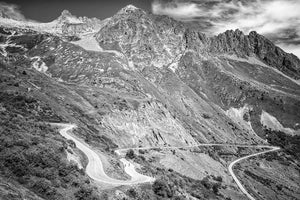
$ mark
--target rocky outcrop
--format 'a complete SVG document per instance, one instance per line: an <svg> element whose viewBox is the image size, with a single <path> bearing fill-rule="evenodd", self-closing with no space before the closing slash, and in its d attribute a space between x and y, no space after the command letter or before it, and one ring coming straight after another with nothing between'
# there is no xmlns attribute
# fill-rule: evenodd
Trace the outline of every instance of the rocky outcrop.
<svg viewBox="0 0 300 200"><path fill-rule="evenodd" d="M282 49L276 46L269 40L264 37L265 36L260 35L255 32L251 32L248 37L254 49L254 53L262 60L267 64L272 67L274 67L291 77L292 77L296 79L300 79L300 60L295 55L284 52Z"/></svg>
<svg viewBox="0 0 300 200"><path fill-rule="evenodd" d="M111 18L105 26L100 30L96 36L96 38L102 48L110 50L116 50L122 52L128 59L128 65L132 68L137 68L141 70L145 67L155 66L159 68L166 66L175 61L178 56L182 53L185 47L185 42L183 39L183 32L179 29L174 21L168 18L157 18L140 9L136 8L132 6L128 6L119 11L115 16Z"/></svg>
<svg viewBox="0 0 300 200"><path fill-rule="evenodd" d="M219 36L214 37L209 41L210 45L209 50L214 53L225 53L234 54L243 57L252 56L256 56L268 65L277 69L281 71L291 77L296 79L300 79L300 61L295 55L284 52L282 49L276 46L269 40L263 36L253 31L248 35L244 35L240 30L229 30L224 33L217 35Z"/></svg>
<svg viewBox="0 0 300 200"><path fill-rule="evenodd" d="M209 37L202 33L200 29L174 20L165 16L156 16L149 14L142 10L132 6L128 6L119 11L116 15L111 18L96 35L97 40L104 49L115 50L122 52L128 59L128 65L133 69L137 69L141 70L145 67L152 66L159 67L176 65L179 61L180 57L187 51L194 51L201 57L213 57L222 54L231 54L243 58L252 57L256 57L266 64L279 70L291 77L296 79L300 79L300 60L295 56L285 52L266 38L252 31L248 36L239 30L229 30L223 33L213 37Z"/></svg>
<svg viewBox="0 0 300 200"><path fill-rule="evenodd" d="M100 29L102 22L102 21L96 18L78 17L75 16L71 14L68 10L64 10L62 13L55 21L62 26L62 33L65 35L69 35L78 36L83 33L94 32Z"/></svg>

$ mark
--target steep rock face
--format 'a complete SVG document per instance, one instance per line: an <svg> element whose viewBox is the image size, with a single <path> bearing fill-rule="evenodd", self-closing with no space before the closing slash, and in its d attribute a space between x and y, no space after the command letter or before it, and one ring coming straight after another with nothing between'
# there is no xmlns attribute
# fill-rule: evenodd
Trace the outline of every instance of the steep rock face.
<svg viewBox="0 0 300 200"><path fill-rule="evenodd" d="M121 9L114 17L112 17L109 21L99 32L96 36L96 38L102 48L116 50L121 52L128 58L128 62L133 68L133 63L137 68L142 69L147 66L155 66L160 68L176 61L177 57L182 53L185 47L185 42L183 39L183 33L177 23L170 19L164 18L160 19L148 14L142 10L131 6Z"/></svg>
<svg viewBox="0 0 300 200"><path fill-rule="evenodd" d="M96 31L100 29L102 22L102 21L96 18L78 17L75 16L70 13L69 11L65 10L64 10L61 15L54 21L57 21L62 27L62 34L67 35L71 35L78 36L84 33L87 33Z"/></svg>
<svg viewBox="0 0 300 200"><path fill-rule="evenodd" d="M248 35L244 35L241 31L237 30L233 31L231 30L212 38L210 42L210 51L217 53L228 53L235 54L241 57L256 56L264 62L272 67L276 68L291 77L296 79L300 79L300 61L295 55L286 53L280 48L274 45L271 41L264 37L258 34L254 31Z"/></svg>
<svg viewBox="0 0 300 200"><path fill-rule="evenodd" d="M294 78L296 79L300 79L300 60L295 55L286 53L280 48L276 46L270 41L264 37L260 35L255 32L251 32L249 35L250 40L254 47L254 53L267 64L278 69L289 76Z"/></svg>
<svg viewBox="0 0 300 200"><path fill-rule="evenodd" d="M140 69L151 65L159 67L166 66L172 66L178 64L180 57L187 51L191 50L197 52L199 57L205 58L222 54L229 54L244 58L253 56L257 57L266 64L279 70L291 77L296 79L300 79L300 60L292 54L285 53L283 50L276 46L269 40L253 31L248 36L239 30L230 30L213 37L208 37L198 29L200 28L190 27L186 24L181 23L164 16L155 16L146 13L140 9L132 7L127 7L120 11L113 17L103 27L96 36L98 43L105 49L113 49L122 52L129 60L128 64L134 69L134 64Z"/></svg>
<svg viewBox="0 0 300 200"><path fill-rule="evenodd" d="M187 131L183 126L180 121L173 116L160 102L148 101L139 105L138 110L134 110L122 111L117 110L106 116L104 120L103 119L104 123L113 128L117 133L122 134L117 136L117 138L123 138L127 137L131 140L116 140L115 142L121 146L133 146L138 144L140 146L160 146L169 145L173 146L196 145L197 143L193 138Z"/></svg>
<svg viewBox="0 0 300 200"><path fill-rule="evenodd" d="M208 37L197 28L188 26L179 22L172 21L166 17L160 17L148 15L144 12L136 8L134 9L123 9L105 26L97 33L97 39L99 43L103 48L114 49L124 53L126 57L132 61L134 65L132 69L144 72L148 71L146 78L160 88L162 84L157 84L164 78L160 70L151 69L151 65L158 68L167 67L179 75L180 79L197 93L202 99L206 95L208 99L214 102L226 110L233 106L240 108L249 103L253 108L251 121L256 132L261 134L263 128L258 119L263 109L267 109L279 118L284 125L290 127L294 127L299 116L295 111L299 110L298 106L298 85L295 80L299 79L300 61L296 56L286 53L266 38L252 31L248 36L237 30L233 31L231 30L214 37ZM157 54L165 61L159 65L147 60L150 56L150 54L154 55L150 58L155 61ZM180 54L173 54L173 60L169 59L164 50L173 49ZM138 42L132 41L147 41L151 38L150 50L146 48ZM161 35L158 30L162 27L162 30L172 30L167 34L163 31ZM157 36L162 39L158 44L156 41ZM170 45L169 41L174 42L175 46ZM266 73L264 78L259 74ZM131 26L127 25L132 21L134 22ZM289 90L283 89L284 84ZM163 38L164 34L169 38ZM285 114L280 115L283 110ZM127 50L123 51L127 45ZM267 105L272 103L272 107ZM293 95L296 91L297 95ZM159 46L163 47L161 50Z"/></svg>
<svg viewBox="0 0 300 200"><path fill-rule="evenodd" d="M242 61L238 59L227 57L208 60L199 60L195 54L189 53L183 57L176 72L183 81L200 96L204 94L212 101L221 106L224 110L228 110L233 107L238 109L242 108L246 105L250 105L252 108L249 119L255 132L263 137L263 127L260 121L260 116L263 110L270 112L286 127L294 128L300 119L299 112L299 85L287 77L280 74L269 67L263 66L263 63L253 63L246 59Z"/></svg>
<svg viewBox="0 0 300 200"><path fill-rule="evenodd" d="M248 36L244 35L241 31L237 30L233 31L234 30L229 30L224 33L222 33L217 36L211 38L210 43L210 48L209 50L214 53L229 53L236 54L239 56L250 56L254 54L254 49Z"/></svg>

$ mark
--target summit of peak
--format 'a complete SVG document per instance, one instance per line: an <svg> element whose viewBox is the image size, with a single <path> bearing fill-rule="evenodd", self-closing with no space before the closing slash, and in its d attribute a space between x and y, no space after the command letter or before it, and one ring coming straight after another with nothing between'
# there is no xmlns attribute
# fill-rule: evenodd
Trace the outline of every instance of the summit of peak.
<svg viewBox="0 0 300 200"><path fill-rule="evenodd" d="M72 15L69 10L63 10L61 14L61 16L72 16Z"/></svg>
<svg viewBox="0 0 300 200"><path fill-rule="evenodd" d="M82 23L82 21L78 18L76 16L72 15L70 11L66 10L63 10L60 16L58 17L57 21L59 21L61 23L75 24Z"/></svg>
<svg viewBox="0 0 300 200"><path fill-rule="evenodd" d="M134 10L139 9L137 7L131 4L130 4L126 6L122 9L129 10Z"/></svg>
<svg viewBox="0 0 300 200"><path fill-rule="evenodd" d="M121 9L118 13L130 13L138 11L142 11L142 9L136 7L136 6L130 4Z"/></svg>

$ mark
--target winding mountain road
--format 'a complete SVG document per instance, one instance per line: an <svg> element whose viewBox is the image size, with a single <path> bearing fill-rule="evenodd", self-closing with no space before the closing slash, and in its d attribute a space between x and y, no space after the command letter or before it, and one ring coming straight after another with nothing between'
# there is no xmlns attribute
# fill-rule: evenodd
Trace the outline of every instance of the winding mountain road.
<svg viewBox="0 0 300 200"><path fill-rule="evenodd" d="M131 148L119 149L115 151L119 156L120 154L121 156L122 152L126 152L130 149L137 150L141 149L143 150L156 149L154 148L165 149L173 149L186 148L190 148L204 146L230 146L239 147L258 148L268 148L269 150L264 151L245 156L237 159L230 163L229 167L228 165L228 170L231 175L238 186L243 193L251 200L255 200L255 198L249 193L238 179L236 175L235 175L233 171L234 165L235 165L239 162L246 159L264 154L280 150L280 147L271 146L263 145L250 145L230 144L218 144L209 143L205 144L202 144L189 146L173 147L147 147L135 148Z"/></svg>
<svg viewBox="0 0 300 200"><path fill-rule="evenodd" d="M119 180L111 178L106 174L103 168L103 165L99 156L91 147L70 134L69 135L69 131L77 126L73 124L57 124L51 123L56 126L62 127L59 131L61 135L67 139L71 140L75 142L77 148L81 150L88 158L88 164L86 168L86 172L88 176L96 181L113 185L130 185L137 184L141 183L154 182L155 178L151 177L138 173L135 169L134 165L128 161L124 157L119 160L125 165L124 169L127 174L131 176L131 180ZM122 152L126 152L130 149L137 150L146 150L158 148L161 149L169 149L190 148L204 146L230 146L239 147L262 148L268 148L268 150L239 158L231 163L228 167L229 172L240 189L250 200L256 200L245 188L234 173L233 171L234 165L243 160L253 157L261 155L267 153L275 151L280 150L280 148L271 146L263 145L251 145L229 144L215 144L211 143L209 144L201 144L189 146L169 147L147 147L131 148L119 149L115 151L120 156Z"/></svg>
<svg viewBox="0 0 300 200"><path fill-rule="evenodd" d="M231 175L238 186L243 193L251 200L255 200L256 199L252 196L250 194L241 183L238 179L236 175L234 174L233 169L234 165L243 160L260 155L271 152L276 151L281 149L278 147L265 146L265 148L271 148L271 149L261 152L253 154L246 156L245 156L234 161L228 166L228 169Z"/></svg>
<svg viewBox="0 0 300 200"><path fill-rule="evenodd" d="M70 134L69 131L76 127L76 125L70 124L52 124L56 126L62 127L59 131L62 136L69 140L71 140L75 143L77 148L81 150L88 158L88 163L86 168L86 172L89 177L96 181L113 185L130 185L143 183L152 182L155 180L153 177L151 177L138 173L135 169L134 165L125 159L123 158L119 160L125 165L124 169L126 173L130 176L131 176L131 180L120 180L114 179L110 177L106 174L104 170L103 165L99 156L95 151L91 149L91 147L83 142L79 140Z"/></svg>

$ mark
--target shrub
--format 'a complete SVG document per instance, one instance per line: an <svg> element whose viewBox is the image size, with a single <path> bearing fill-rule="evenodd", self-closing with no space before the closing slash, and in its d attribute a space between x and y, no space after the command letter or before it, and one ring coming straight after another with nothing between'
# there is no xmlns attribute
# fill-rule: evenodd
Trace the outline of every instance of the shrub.
<svg viewBox="0 0 300 200"><path fill-rule="evenodd" d="M167 197L169 198L173 196L173 192L170 188L170 187L167 182L166 180L159 179L155 180L155 181L152 186L153 192L157 195L163 197Z"/></svg>
<svg viewBox="0 0 300 200"><path fill-rule="evenodd" d="M137 190L136 192L135 188L131 188L128 190L127 191L128 196L133 197L131 198L136 198L138 195Z"/></svg>
<svg viewBox="0 0 300 200"><path fill-rule="evenodd" d="M130 159L134 159L135 158L135 154L133 150L131 149L127 151L126 156L126 157Z"/></svg>
<svg viewBox="0 0 300 200"><path fill-rule="evenodd" d="M219 189L221 186L221 184L219 183L214 183L212 187L213 192L216 194L218 194Z"/></svg>
<svg viewBox="0 0 300 200"><path fill-rule="evenodd" d="M201 184L207 189L211 189L212 188L212 184L209 180L208 177L206 177L201 180Z"/></svg>
<svg viewBox="0 0 300 200"><path fill-rule="evenodd" d="M145 154L145 150L140 149L138 150L140 154Z"/></svg>
<svg viewBox="0 0 300 200"><path fill-rule="evenodd" d="M214 181L215 180L219 182L222 182L223 180L221 176L216 176L218 177L214 177Z"/></svg>
<svg viewBox="0 0 300 200"><path fill-rule="evenodd" d="M91 195L93 191L91 188L85 185L82 185L79 190L75 193L75 197L79 200L83 200L92 199L91 196Z"/></svg>
<svg viewBox="0 0 300 200"><path fill-rule="evenodd" d="M209 114L205 113L202 115L204 119L210 119L211 117Z"/></svg>

